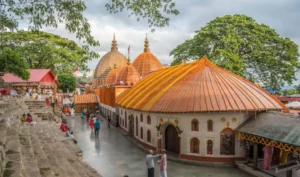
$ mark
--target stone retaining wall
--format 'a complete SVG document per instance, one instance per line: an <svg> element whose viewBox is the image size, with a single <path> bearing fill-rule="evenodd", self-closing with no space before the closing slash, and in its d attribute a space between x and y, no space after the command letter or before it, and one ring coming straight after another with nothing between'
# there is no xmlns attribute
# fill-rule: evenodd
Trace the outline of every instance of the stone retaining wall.
<svg viewBox="0 0 300 177"><path fill-rule="evenodd" d="M61 119L64 115L58 112L54 114L43 102L25 101L21 98L1 97L0 102L0 177L53 177L57 176L66 177L101 177L96 170L92 168L82 161L82 152L72 141L64 137L65 133L61 132L59 128ZM34 126L21 122L20 119L23 114L30 112L32 115L36 125Z"/></svg>

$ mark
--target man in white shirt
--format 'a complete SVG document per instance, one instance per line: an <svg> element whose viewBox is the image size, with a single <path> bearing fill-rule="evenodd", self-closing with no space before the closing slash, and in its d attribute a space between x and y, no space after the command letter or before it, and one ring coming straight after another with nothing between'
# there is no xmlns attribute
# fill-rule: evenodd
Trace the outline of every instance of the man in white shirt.
<svg viewBox="0 0 300 177"><path fill-rule="evenodd" d="M151 150L149 150L149 154L146 155L146 163L148 171L148 177L154 177L154 163L153 159L158 157L160 156L159 154L155 155L153 155L153 151Z"/></svg>

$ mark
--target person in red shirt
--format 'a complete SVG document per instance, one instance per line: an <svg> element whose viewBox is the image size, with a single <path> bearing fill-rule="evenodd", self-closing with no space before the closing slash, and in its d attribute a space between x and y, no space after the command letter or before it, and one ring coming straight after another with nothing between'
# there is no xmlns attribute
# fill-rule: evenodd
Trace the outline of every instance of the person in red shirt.
<svg viewBox="0 0 300 177"><path fill-rule="evenodd" d="M28 112L26 121L29 123L30 123L34 120L33 119L30 113L29 114Z"/></svg>
<svg viewBox="0 0 300 177"><path fill-rule="evenodd" d="M89 121L90 127L93 133L94 127L94 120L92 119L90 119L90 123Z"/></svg>

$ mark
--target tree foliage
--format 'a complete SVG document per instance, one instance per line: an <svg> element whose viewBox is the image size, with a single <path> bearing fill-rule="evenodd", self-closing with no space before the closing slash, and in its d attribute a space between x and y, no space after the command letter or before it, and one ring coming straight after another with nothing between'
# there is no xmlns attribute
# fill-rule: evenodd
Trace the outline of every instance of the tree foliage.
<svg viewBox="0 0 300 177"><path fill-rule="evenodd" d="M204 27L191 39L186 41L171 51L170 55L173 55L175 59L172 63L173 66L179 63L183 57L187 61L200 58L206 56L219 66L227 69L237 74L241 75L254 82L262 82L267 89L279 90L281 86L287 83L291 84L295 79L295 74L299 67L298 56L299 58L298 47L294 42L287 38L283 38L278 35L275 30L264 24L258 24L253 18L243 15L227 15L223 17L218 17L210 22Z"/></svg>
<svg viewBox="0 0 300 177"><path fill-rule="evenodd" d="M170 19L169 15L178 15L179 11L175 8L175 4L174 0L121 0L111 0L111 2L106 4L106 8L112 13L116 13L121 12L125 9L129 10L130 15L129 16L133 15L137 17L137 21L138 21L142 18L147 18L149 27L152 27L152 31L154 31L154 27L163 27L169 25Z"/></svg>
<svg viewBox="0 0 300 177"><path fill-rule="evenodd" d="M30 68L44 68L51 69L55 73L73 73L77 65L81 71L88 71L87 61L89 61L100 56L95 52L91 51L87 48L82 48L73 41L50 33L44 32L19 31L17 32L5 32L2 37L3 39L3 43L2 45L6 48L11 48L22 59L27 62Z"/></svg>
<svg viewBox="0 0 300 177"><path fill-rule="evenodd" d="M65 73L62 73L58 74L58 81L61 83L58 85L58 89L60 89L64 91L65 92L69 90L71 92L75 91L76 87L76 77L71 74Z"/></svg>
<svg viewBox="0 0 300 177"><path fill-rule="evenodd" d="M76 34L76 37L84 42L88 45L93 46L99 45L99 42L95 40L91 33L90 26L87 19L83 16L83 12L87 9L83 0L0 0L1 9L0 14L0 19L2 23L1 28L18 29L20 19L21 20L27 22L29 26L27 27L31 30L36 31L40 29L44 26L57 28L60 23L62 23L65 25L65 29L72 33Z"/></svg>
<svg viewBox="0 0 300 177"><path fill-rule="evenodd" d="M28 80L30 75L31 74L27 71L28 69L28 65L23 59L19 57L19 55L14 52L11 48L5 48L4 50L0 50L0 71L2 72L6 72L13 73L18 76L25 80Z"/></svg>
<svg viewBox="0 0 300 177"><path fill-rule="evenodd" d="M299 93L297 89L293 88L294 89L288 89L283 91L284 95L287 96Z"/></svg>

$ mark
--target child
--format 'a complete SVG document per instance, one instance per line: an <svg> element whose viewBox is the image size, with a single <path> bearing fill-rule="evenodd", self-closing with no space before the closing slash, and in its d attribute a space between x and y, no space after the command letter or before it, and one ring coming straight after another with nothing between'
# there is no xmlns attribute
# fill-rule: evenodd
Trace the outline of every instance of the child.
<svg viewBox="0 0 300 177"><path fill-rule="evenodd" d="M27 118L26 119L26 114L23 114L21 120L22 122L26 122Z"/></svg>
<svg viewBox="0 0 300 177"><path fill-rule="evenodd" d="M91 118L89 123L90 125L91 130L93 131L94 129L94 120Z"/></svg>

